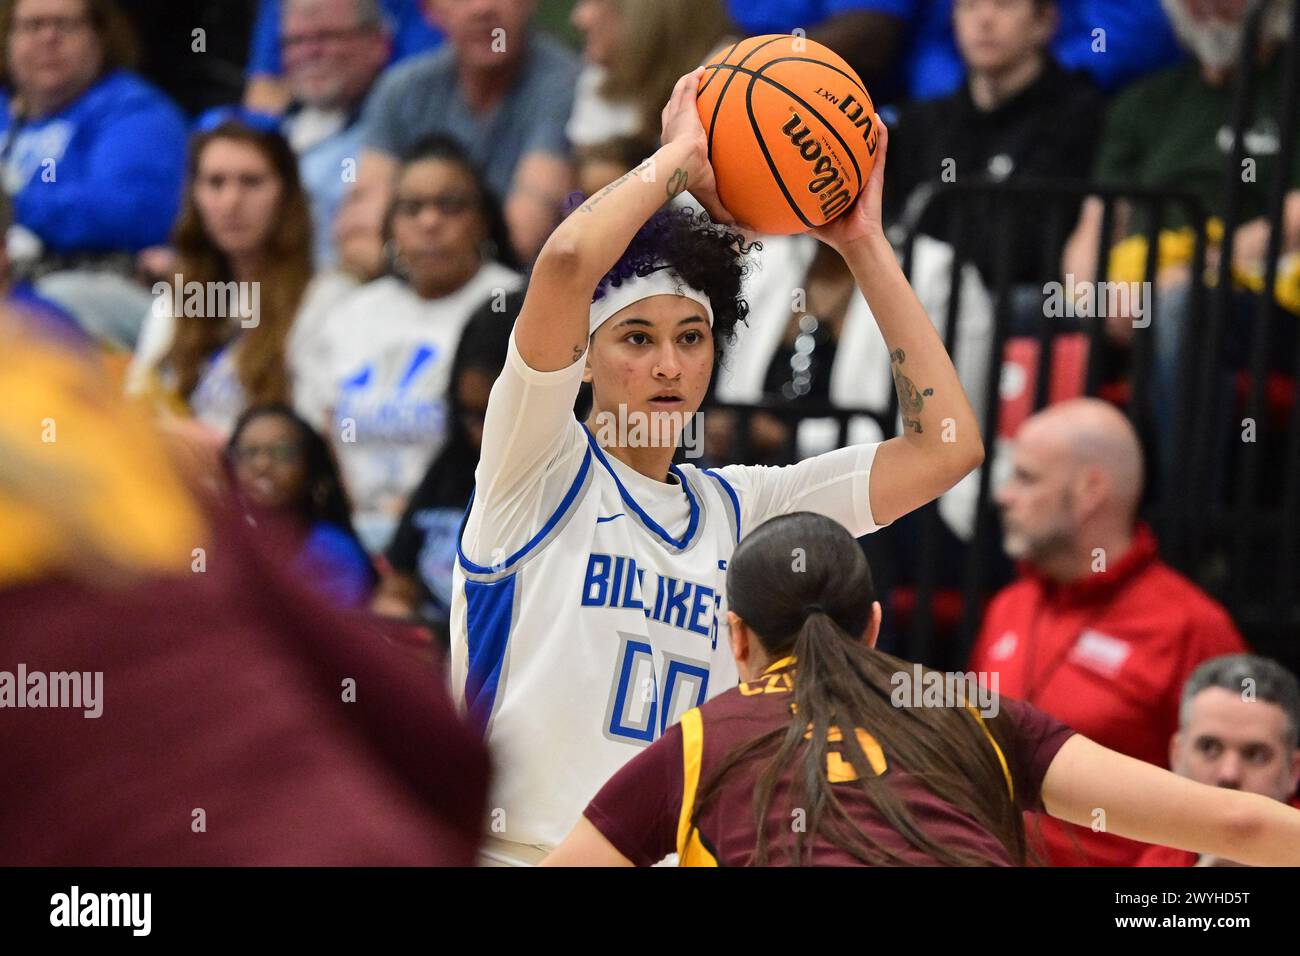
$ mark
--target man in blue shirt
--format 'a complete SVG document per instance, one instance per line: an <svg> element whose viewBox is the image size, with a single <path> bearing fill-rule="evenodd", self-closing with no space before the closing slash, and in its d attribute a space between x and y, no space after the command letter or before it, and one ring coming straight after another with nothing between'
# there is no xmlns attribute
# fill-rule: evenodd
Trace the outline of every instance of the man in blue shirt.
<svg viewBox="0 0 1300 956"><path fill-rule="evenodd" d="M247 66L247 85L244 98L245 107L254 111L278 114L286 107L293 93L284 79L285 67L283 60L283 0L259 0L251 35ZM372 0L380 9L385 32L391 39L388 62L392 63L436 49L443 40L441 33L426 19L421 9L421 0Z"/></svg>
<svg viewBox="0 0 1300 956"><path fill-rule="evenodd" d="M1159 0L1058 0L1059 28L1051 47L1052 56L1066 70L1085 70L1102 91L1111 92L1134 79L1177 61L1182 56ZM952 31L953 3L969 5L986 3L1005 4L1008 0L863 0L867 4L907 17L915 29L903 67L908 98L931 99L950 94L960 87L964 72Z"/></svg>
<svg viewBox="0 0 1300 956"><path fill-rule="evenodd" d="M851 65L879 102L889 101L904 91L896 84L903 74L899 64L915 14L913 0L753 0L728 0L729 15L742 33L751 36L776 33L789 34L801 29L806 36L831 48Z"/></svg>
<svg viewBox="0 0 1300 956"><path fill-rule="evenodd" d="M310 199L314 233L313 252L317 269L331 268L337 260L333 242L333 223L350 183L354 183L362 145L361 111L365 98L388 60L392 44L391 32L377 0L283 0L283 21L280 33L286 84L292 98L283 129L299 158L300 175Z"/></svg>
<svg viewBox="0 0 1300 956"><path fill-rule="evenodd" d="M529 27L536 0L482 0L473 4L452 0L429 0L428 11L449 39L439 51L406 61L387 72L380 80L364 111L365 140L355 186L345 202L335 229L341 260L353 273L375 275L382 261L381 229L400 158L433 134L450 135L466 150L500 200L516 254L530 262L558 220L562 201L572 186L573 172L564 131L571 110L579 66L577 58L560 44Z"/></svg>

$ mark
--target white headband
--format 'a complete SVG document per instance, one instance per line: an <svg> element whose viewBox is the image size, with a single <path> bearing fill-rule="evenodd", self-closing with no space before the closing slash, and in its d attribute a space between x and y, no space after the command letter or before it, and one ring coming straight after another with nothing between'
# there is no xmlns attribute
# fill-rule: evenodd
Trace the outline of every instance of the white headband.
<svg viewBox="0 0 1300 956"><path fill-rule="evenodd" d="M604 296L591 304L589 315L589 334L593 334L599 326L620 310L641 300L658 295L673 295L688 298L701 304L704 308L709 325L713 325L713 313L709 299L704 293L687 284L669 267L663 266L646 276L634 276L615 287L609 287Z"/></svg>

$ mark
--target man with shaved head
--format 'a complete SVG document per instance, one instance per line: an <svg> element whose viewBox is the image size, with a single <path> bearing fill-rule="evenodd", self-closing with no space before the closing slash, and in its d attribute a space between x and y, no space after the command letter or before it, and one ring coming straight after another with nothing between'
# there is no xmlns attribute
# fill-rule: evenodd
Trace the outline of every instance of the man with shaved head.
<svg viewBox="0 0 1300 956"><path fill-rule="evenodd" d="M1002 515L1004 549L1019 562L1020 579L998 593L990 603L971 658L970 669L998 676L1000 692L1031 703L1094 740L1139 759L1167 767L1168 742L1178 726L1179 695L1185 680L1204 659L1245 650L1244 642L1224 608L1159 559L1151 528L1136 519L1143 482L1143 451L1132 425L1115 407L1096 399L1079 399L1053 405L1025 421L1016 437L1011 473L994 494ZM1132 865L1146 847L1105 833L1105 807L1099 807L1092 828L1079 827L1044 816L1028 821L1031 834L1041 832L1045 861L1055 865Z"/></svg>

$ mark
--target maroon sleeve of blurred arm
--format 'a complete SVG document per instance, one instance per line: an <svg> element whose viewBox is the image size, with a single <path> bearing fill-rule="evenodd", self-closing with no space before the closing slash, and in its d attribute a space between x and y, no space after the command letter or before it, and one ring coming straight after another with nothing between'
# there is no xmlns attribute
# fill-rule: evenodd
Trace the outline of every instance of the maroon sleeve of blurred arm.
<svg viewBox="0 0 1300 956"><path fill-rule="evenodd" d="M274 566L241 523L222 519L206 549L206 571L178 577L140 579L120 587L98 588L56 579L0 591L0 671L102 672L102 714L92 718L75 709L0 708L0 865L469 865L475 858L486 803L488 759L484 745L454 712L440 669L319 602L307 588Z"/></svg>

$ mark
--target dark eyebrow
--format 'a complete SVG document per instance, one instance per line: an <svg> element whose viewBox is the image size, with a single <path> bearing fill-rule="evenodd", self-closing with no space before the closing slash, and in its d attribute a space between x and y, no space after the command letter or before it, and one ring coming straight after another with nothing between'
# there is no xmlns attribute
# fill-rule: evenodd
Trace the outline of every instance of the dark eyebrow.
<svg viewBox="0 0 1300 956"><path fill-rule="evenodd" d="M649 327L653 327L653 323L646 319L637 317L631 317L621 320L616 326L616 328L630 325L637 325ZM693 323L703 323L706 321L704 317L697 315L690 315L679 320L678 325L680 326Z"/></svg>

